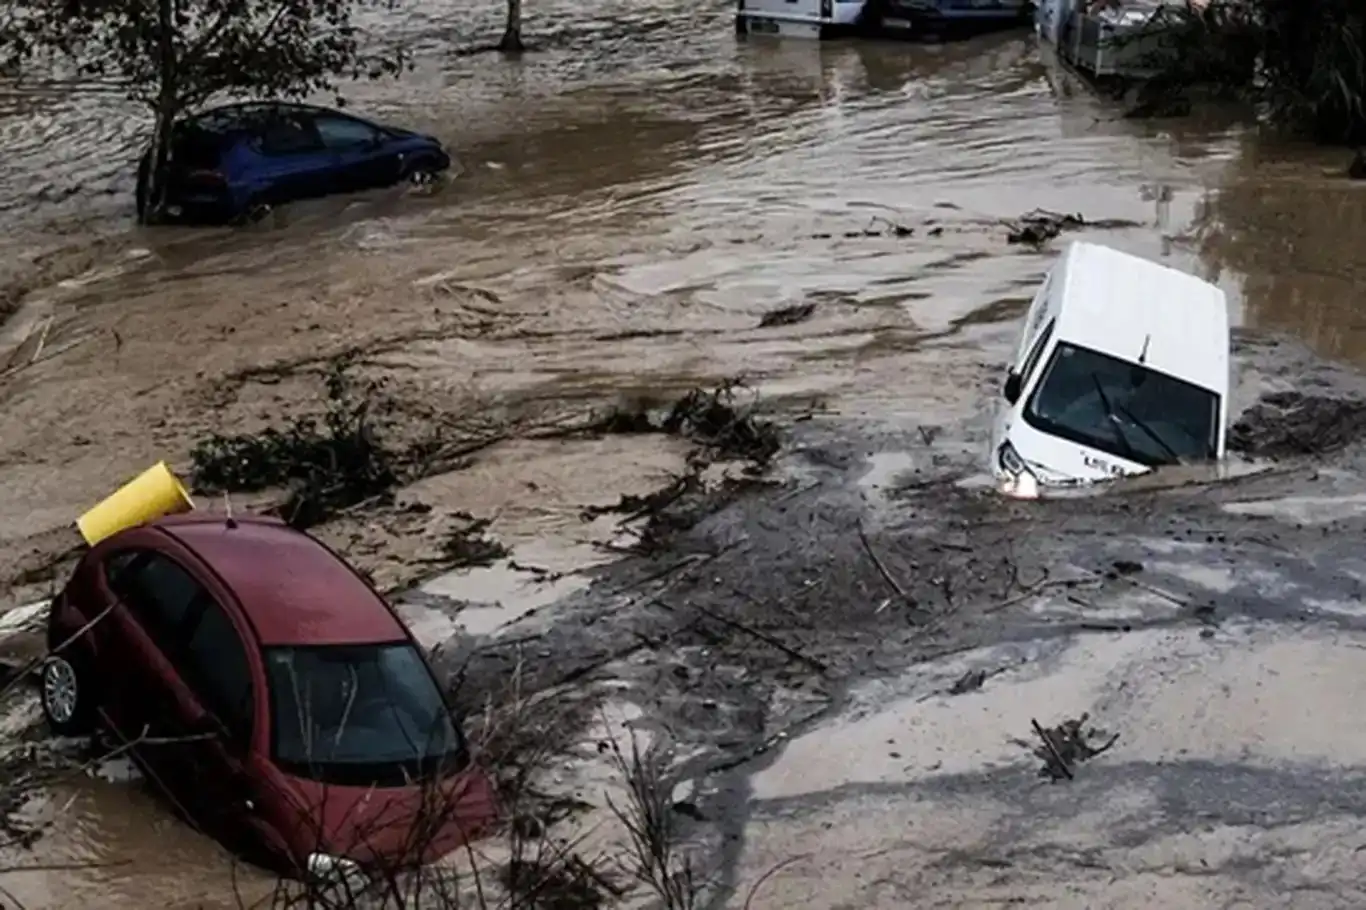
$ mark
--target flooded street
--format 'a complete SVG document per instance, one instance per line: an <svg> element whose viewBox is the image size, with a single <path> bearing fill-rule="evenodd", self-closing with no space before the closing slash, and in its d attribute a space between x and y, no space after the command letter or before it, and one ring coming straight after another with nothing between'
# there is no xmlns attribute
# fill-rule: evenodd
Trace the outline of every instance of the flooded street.
<svg viewBox="0 0 1366 910"><path fill-rule="evenodd" d="M769 513L719 519L711 535L767 536L786 549L786 522L798 522L811 539L788 554L735 556L736 571L855 591L771 621L818 650L831 678L807 687L769 682L769 659L694 641L642 619L639 635L679 635L675 658L699 678L732 660L756 692L659 697L694 721L693 700L782 698L786 708L853 705L852 716L792 742L788 757L714 796L736 844L751 820L768 831L745 856L741 846L719 848L741 906L746 888L785 857L828 849L802 813L828 796L838 849L755 907L905 906L904 891L856 889L827 869L887 847L868 835L960 813L962 825L886 851L868 869L868 881L913 868L927 907L974 887L984 907L1016 896L1058 906L1235 906L1236 887L1105 892L1099 867L1070 859L1089 890L1069 903L1048 895L1065 874L1049 872L1031 840L1015 892L990 879L1019 859L978 850L971 874L944 873L946 859L1032 811L1056 827L1073 859L1101 850L1085 825L990 788L1018 784L1020 755L990 719L966 732L944 698L927 702L928 676L951 677L960 667L907 670L917 655L988 653L993 667L1063 661L1061 641L1007 646L986 637L1041 620L1034 600L924 647L910 634L924 618L866 606L890 599L877 580L816 566L865 561L853 527L872 514L881 533L924 547L924 528L947 528L994 553L1017 544L1045 565L1117 528L1154 549L1164 531L1141 523L1145 491L1050 516L1080 523L1040 531L1014 505L964 505L956 525L939 512L970 494L916 500L916 483L981 462L987 415L1017 323L1062 238L1043 251L1007 244L1008 220L1037 207L1125 225L1075 233L1201 274L1229 291L1236 323L1299 336L1317 354L1366 366L1366 320L1356 311L1366 261L1359 254L1366 187L1340 179L1347 157L1334 150L1297 148L1254 135L1229 115L1143 122L1089 96L1019 33L945 46L736 42L730 3L611 2L588 9L558 0L528 5L527 39L540 49L520 61L456 52L497 38L500 4L426 3L400 29L419 49L416 70L401 82L358 85L347 96L352 110L439 136L462 171L432 195L395 191L303 203L246 230L136 229L131 226L134 156L145 122L115 94L89 85L0 94L0 606L42 598L74 540L70 522L119 483L162 457L183 468L193 443L212 433L255 430L317 408L322 366L343 352L357 356L358 371L383 382L396 407L388 431L401 444L490 439L462 469L434 472L399 497L434 508L348 514L317 530L388 589L408 591L400 608L426 645L494 633L507 622L546 623L556 600L612 621L563 635L565 659L607 647L616 614L598 605L583 570L609 562L616 520L585 522L581 513L658 489L683 469L688 446L669 436L530 439L530 429L630 400L669 401L688 389L745 376L763 406L788 415L817 415L785 465L786 480L832 484L838 524L814 498L776 499ZM1131 701L1105 701L1126 665L1209 653L1199 629L1164 627L1077 648L1067 683L994 677L978 698L978 713L1029 737L1029 712L1096 711L1100 701L1144 768L1179 758L1211 766L1256 752L1243 777L1219 777L1221 787L1285 787L1267 762L1360 764L1366 743L1333 741L1323 731L1361 674L1351 666L1352 630L1306 643L1279 638L1252 621L1200 667L1205 679L1175 673ZM231 869L225 852L174 819L141 782L77 774L29 808L47 832L32 851L8 848L7 863L60 869L4 874L3 886L26 908L234 907L234 879L250 894L265 888L264 873ZM1220 508L1178 489L1170 511L1185 528L1274 526L1294 537L1286 562L1319 567L1342 590L1311 591L1314 611L1357 596L1297 521L1335 505L1332 521L1360 524L1355 497L1366 496L1356 463L1323 491L1263 488L1259 499ZM491 519L489 531L512 556L469 574L430 578L451 513ZM1208 836L1163 831L1151 841L1153 877L1176 855L1237 864L1227 827ZM1252 398L1299 375L1262 350L1238 364ZM1226 687L1219 731L1187 743L1200 685ZM1133 818L1155 813L1157 783L1109 768ZM1238 679L1280 676L1302 694L1247 706ZM887 745L885 762L871 745L913 729L958 758ZM1310 824L1258 841L1268 851L1310 850ZM905 557L930 592L955 556ZM641 688L670 684L668 670L638 662L618 672ZM764 741L775 729L774 706L744 703L734 717L762 716L748 735ZM1347 881L1360 861L1336 853L1321 867L1324 880ZM759 325L779 308L814 304L810 318L790 325ZM883 799L897 820L859 830L869 806ZM999 599L967 583L950 607ZM1311 798L1297 790L1275 810L1288 818ZM1243 557L1187 553L1167 567ZM37 722L36 704L20 704L14 717Z"/></svg>

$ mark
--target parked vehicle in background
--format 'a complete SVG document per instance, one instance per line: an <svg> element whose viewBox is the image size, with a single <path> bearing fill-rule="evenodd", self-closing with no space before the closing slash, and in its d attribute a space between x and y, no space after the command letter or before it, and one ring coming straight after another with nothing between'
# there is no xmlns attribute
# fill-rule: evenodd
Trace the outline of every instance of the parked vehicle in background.
<svg viewBox="0 0 1366 910"><path fill-rule="evenodd" d="M1100 3L1089 0L1040 0L1035 13L1035 28L1040 40L1054 48L1061 59L1088 77L1099 80L1120 79L1144 79L1158 74L1175 59L1177 48L1174 37L1189 9L1204 6L1197 0L1188 5L1187 0L1116 0Z"/></svg>
<svg viewBox="0 0 1366 910"><path fill-rule="evenodd" d="M1006 27L1027 25L1033 12L1033 0L737 0L736 29L738 34L763 34L815 38L832 38L854 34L877 37L913 36L923 34L942 35L949 32L980 32Z"/></svg>
<svg viewBox="0 0 1366 910"><path fill-rule="evenodd" d="M1008 370L992 438L992 469L1005 492L1023 496L1036 495L1038 488L1104 480L1150 471L1158 466L1220 459L1224 457L1230 375L1228 306L1223 290L1192 275L1100 245L1074 241L1052 269L1031 304L1017 352Z"/></svg>
<svg viewBox="0 0 1366 910"><path fill-rule="evenodd" d="M211 109L177 122L173 128L166 179L165 213L173 219L224 222L240 218L264 206L276 206L304 199L388 186L404 181L427 182L451 167L451 158L436 138L395 127L378 124L336 110L297 104L263 102L237 104ZM140 159L138 174L138 212L143 216L152 155L149 148Z"/></svg>
<svg viewBox="0 0 1366 910"><path fill-rule="evenodd" d="M392 608L347 563L320 542L273 519L212 517L189 513L121 531L89 549L51 608L48 630L49 656L41 673L41 703L49 725L59 735L81 735L100 728L130 749L149 779L198 827L286 872L351 871L429 861L481 831L495 813L492 785L472 763L465 740L421 651Z"/></svg>
<svg viewBox="0 0 1366 910"><path fill-rule="evenodd" d="M747 0L737 0L736 25L737 35L755 34L810 38L829 38L854 32L859 21L865 0Z"/></svg>

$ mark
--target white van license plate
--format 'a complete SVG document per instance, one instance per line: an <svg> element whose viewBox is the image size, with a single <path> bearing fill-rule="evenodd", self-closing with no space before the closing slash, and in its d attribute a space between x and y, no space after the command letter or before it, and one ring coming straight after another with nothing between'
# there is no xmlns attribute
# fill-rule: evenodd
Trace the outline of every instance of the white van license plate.
<svg viewBox="0 0 1366 910"><path fill-rule="evenodd" d="M752 19L750 22L750 31L762 34L778 34L780 30L779 24L776 20L768 19Z"/></svg>

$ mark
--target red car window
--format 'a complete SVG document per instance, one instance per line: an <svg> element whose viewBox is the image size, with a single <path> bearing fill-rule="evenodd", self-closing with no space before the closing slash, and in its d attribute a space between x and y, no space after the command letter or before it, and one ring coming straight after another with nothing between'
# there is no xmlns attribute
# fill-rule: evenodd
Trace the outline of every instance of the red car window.
<svg viewBox="0 0 1366 910"><path fill-rule="evenodd" d="M176 663L186 681L196 693L206 708L214 712L242 743L249 739L254 715L252 677L245 647L234 625L220 606L212 600L206 600L194 628L190 631L182 659Z"/></svg>
<svg viewBox="0 0 1366 910"><path fill-rule="evenodd" d="M166 655L170 657L179 649L182 631L193 607L209 597L207 593L186 570L165 556L151 551L125 551L125 554L116 554L106 566L111 588Z"/></svg>

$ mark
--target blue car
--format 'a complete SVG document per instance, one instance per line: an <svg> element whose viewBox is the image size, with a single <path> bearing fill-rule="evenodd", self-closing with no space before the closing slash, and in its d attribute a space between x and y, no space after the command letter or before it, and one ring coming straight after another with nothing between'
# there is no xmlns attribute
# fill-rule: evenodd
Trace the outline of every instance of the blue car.
<svg viewBox="0 0 1366 910"><path fill-rule="evenodd" d="M295 104L273 102L237 104L211 109L177 122L172 133L166 186L165 215L184 220L222 222L242 219L260 210L298 200L393 185L402 181L427 182L450 167L451 158L436 138L375 123L331 109ZM144 217L144 189L149 178L151 150L143 154L138 173L138 218Z"/></svg>

